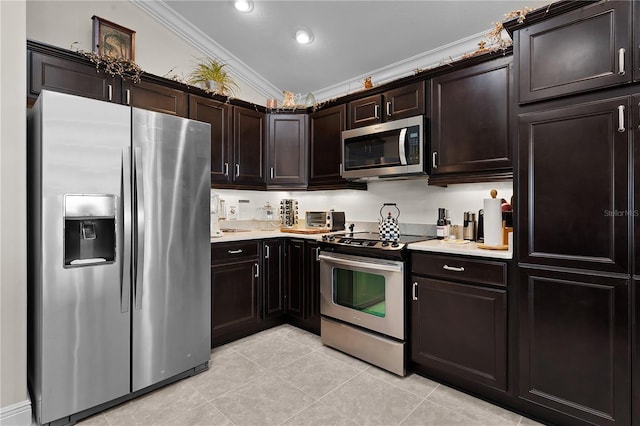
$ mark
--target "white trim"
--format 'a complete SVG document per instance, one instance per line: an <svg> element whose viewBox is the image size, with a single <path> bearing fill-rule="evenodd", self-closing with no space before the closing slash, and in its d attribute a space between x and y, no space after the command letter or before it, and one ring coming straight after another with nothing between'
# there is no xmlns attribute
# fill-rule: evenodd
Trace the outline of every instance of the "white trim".
<svg viewBox="0 0 640 426"><path fill-rule="evenodd" d="M32 418L31 403L29 399L4 407L0 408L0 425L5 426L30 426L32 423Z"/></svg>
<svg viewBox="0 0 640 426"><path fill-rule="evenodd" d="M315 97L320 102L343 96L355 92L363 90L363 80L370 75L375 86L396 80L403 77L413 75L417 69L425 70L423 69L433 68L445 63L450 63L459 58L463 55L477 50L478 46L478 42L486 36L488 30L465 38L397 62L325 88L313 91Z"/></svg>
<svg viewBox="0 0 640 426"><path fill-rule="evenodd" d="M232 73L237 79L255 90L266 98L278 98L282 97L282 91L222 46L205 34L162 1L129 0L144 11L169 28L179 36L205 54L214 57L225 58ZM431 50L349 79L330 86L312 91L316 99L320 102L346 95L363 89L362 83L365 77L371 76L373 82L376 86L414 74L415 70L432 68L459 58L463 55L475 51L478 47L478 42L486 37L488 30L484 31Z"/></svg>
<svg viewBox="0 0 640 426"><path fill-rule="evenodd" d="M186 41L210 57L224 58L233 76L266 98L280 98L283 92L277 88L254 70L222 46L194 26L162 1L129 0L134 4L170 29Z"/></svg>

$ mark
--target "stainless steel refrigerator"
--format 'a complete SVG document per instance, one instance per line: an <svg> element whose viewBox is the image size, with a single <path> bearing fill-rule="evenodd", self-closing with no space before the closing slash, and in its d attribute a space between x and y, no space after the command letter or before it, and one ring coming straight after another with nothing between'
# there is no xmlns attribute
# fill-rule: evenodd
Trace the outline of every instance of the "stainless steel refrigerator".
<svg viewBox="0 0 640 426"><path fill-rule="evenodd" d="M38 423L46 423L63 419L71 422L144 391L205 369L210 357L210 264L209 231L210 170L210 124L135 108L53 92L43 91L29 114L28 169L28 212L29 386Z"/></svg>

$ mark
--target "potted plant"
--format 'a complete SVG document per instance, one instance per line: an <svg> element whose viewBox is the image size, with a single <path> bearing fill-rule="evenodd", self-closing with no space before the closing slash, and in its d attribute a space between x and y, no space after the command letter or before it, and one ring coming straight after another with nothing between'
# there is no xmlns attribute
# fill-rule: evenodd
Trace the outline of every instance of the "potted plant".
<svg viewBox="0 0 640 426"><path fill-rule="evenodd" d="M203 59L192 72L189 77L189 82L192 84L196 84L200 83L204 85L205 90L224 95L233 95L238 88L237 84L229 74L225 68L227 65L215 59Z"/></svg>

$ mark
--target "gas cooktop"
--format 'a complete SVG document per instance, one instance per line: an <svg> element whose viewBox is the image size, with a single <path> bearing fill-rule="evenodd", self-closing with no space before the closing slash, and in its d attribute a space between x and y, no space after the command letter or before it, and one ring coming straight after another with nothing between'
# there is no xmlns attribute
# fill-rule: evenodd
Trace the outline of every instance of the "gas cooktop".
<svg viewBox="0 0 640 426"><path fill-rule="evenodd" d="M380 234L372 232L356 232L354 233L345 233L326 235L322 236L322 242L334 245L355 247L365 249L400 250L410 243L435 239L435 236L415 235L402 235L396 240L388 240L381 238Z"/></svg>

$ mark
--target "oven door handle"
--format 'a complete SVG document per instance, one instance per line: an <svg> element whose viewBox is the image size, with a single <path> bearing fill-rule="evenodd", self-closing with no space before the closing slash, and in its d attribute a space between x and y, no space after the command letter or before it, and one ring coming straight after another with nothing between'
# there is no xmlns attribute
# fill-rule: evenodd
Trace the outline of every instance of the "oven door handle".
<svg viewBox="0 0 640 426"><path fill-rule="evenodd" d="M357 267L372 269L395 272L401 272L403 268L399 266L369 262L363 262L357 261L338 258L321 254L318 259L331 262L335 264L346 266Z"/></svg>

